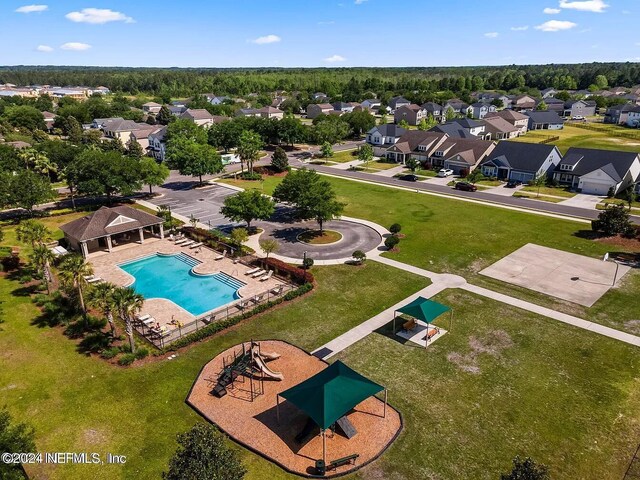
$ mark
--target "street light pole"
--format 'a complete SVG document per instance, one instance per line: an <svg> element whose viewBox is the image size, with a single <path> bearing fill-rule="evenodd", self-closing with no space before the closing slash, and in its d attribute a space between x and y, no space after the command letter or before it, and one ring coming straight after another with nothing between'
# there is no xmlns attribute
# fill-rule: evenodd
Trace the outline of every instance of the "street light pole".
<svg viewBox="0 0 640 480"><path fill-rule="evenodd" d="M307 251L304 251L303 254L303 267L306 271L307 266L306 268Z"/></svg>

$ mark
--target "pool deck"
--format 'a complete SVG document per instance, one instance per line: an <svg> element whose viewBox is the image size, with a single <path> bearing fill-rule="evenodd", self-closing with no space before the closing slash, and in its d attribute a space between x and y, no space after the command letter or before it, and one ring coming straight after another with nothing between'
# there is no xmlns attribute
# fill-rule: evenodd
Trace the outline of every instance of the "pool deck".
<svg viewBox="0 0 640 480"><path fill-rule="evenodd" d="M238 292L241 297L246 299L254 297L274 288L283 283L281 280L273 277L265 281L260 281L244 274L252 268L240 263L234 263L232 259L215 260L219 253L204 246L198 249L193 249L176 245L168 239L147 238L143 244L135 243L124 245L114 248L112 252L96 252L89 255L88 260L93 267L94 274L106 281L119 286L129 286L134 282L134 278L119 267L118 264L152 255L156 253L167 254L184 253L202 262L193 269L195 273L207 275L222 272L245 283ZM177 328L170 323L174 319L184 323L192 322L196 317L169 300L161 298L145 300L141 313L153 316L160 325L172 329Z"/></svg>

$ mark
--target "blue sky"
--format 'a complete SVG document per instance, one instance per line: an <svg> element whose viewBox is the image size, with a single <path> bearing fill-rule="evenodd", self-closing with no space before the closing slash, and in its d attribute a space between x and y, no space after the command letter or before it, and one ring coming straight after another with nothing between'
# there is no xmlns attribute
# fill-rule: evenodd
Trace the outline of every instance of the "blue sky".
<svg viewBox="0 0 640 480"><path fill-rule="evenodd" d="M305 66L426 66L567 63L599 61L640 61L640 42L634 38L640 16L640 0L343 0L187 0L85 1L43 0L33 4L23 1L1 0L0 8L0 65L66 65L194 67Z"/></svg>

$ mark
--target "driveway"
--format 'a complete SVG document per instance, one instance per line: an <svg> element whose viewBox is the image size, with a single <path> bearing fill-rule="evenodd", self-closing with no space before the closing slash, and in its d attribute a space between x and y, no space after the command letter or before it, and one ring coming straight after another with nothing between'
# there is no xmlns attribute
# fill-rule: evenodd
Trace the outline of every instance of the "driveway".
<svg viewBox="0 0 640 480"><path fill-rule="evenodd" d="M458 179L451 176L447 176L449 177L430 177L422 182L430 184L432 185L436 185L447 186L451 181L455 181Z"/></svg>
<svg viewBox="0 0 640 480"><path fill-rule="evenodd" d="M507 197L512 197L515 192L523 188L525 185L519 185L514 188L507 188L503 185L498 186L485 189L478 189L485 193L490 193L496 195Z"/></svg>
<svg viewBox="0 0 640 480"><path fill-rule="evenodd" d="M573 197L563 201L557 203L563 205L593 210L597 209L597 204L607 197L601 196L578 193Z"/></svg>

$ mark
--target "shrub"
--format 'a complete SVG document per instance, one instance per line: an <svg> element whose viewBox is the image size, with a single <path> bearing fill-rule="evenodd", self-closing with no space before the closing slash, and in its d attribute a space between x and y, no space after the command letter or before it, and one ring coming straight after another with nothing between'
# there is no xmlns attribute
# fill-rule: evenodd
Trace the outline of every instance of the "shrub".
<svg viewBox="0 0 640 480"><path fill-rule="evenodd" d="M357 250L353 252L352 256L357 263L359 264L363 264L366 259L366 255L363 251L359 250Z"/></svg>
<svg viewBox="0 0 640 480"><path fill-rule="evenodd" d="M464 178L468 176L469 174L469 170L464 168L460 170L459 175L462 178Z"/></svg>
<svg viewBox="0 0 640 480"><path fill-rule="evenodd" d="M126 366L130 365L134 362L136 358L135 354L130 353L126 353L119 358L117 363L122 366Z"/></svg>
<svg viewBox="0 0 640 480"><path fill-rule="evenodd" d="M10 255L3 258L0 262L2 265L2 269L6 272L16 270L18 269L20 264L20 260L19 256L15 255Z"/></svg>
<svg viewBox="0 0 640 480"><path fill-rule="evenodd" d="M397 235L401 230L401 225L397 223L395 223L390 226L389 230L393 235Z"/></svg>
<svg viewBox="0 0 640 480"><path fill-rule="evenodd" d="M314 265L314 260L311 258L305 258L302 263L302 266L306 271Z"/></svg>
<svg viewBox="0 0 640 480"><path fill-rule="evenodd" d="M544 465L538 464L530 458L521 459L518 455L513 460L513 467L511 472L500 476L501 480L549 480L550 478L548 468Z"/></svg>
<svg viewBox="0 0 640 480"><path fill-rule="evenodd" d="M137 349L134 355L135 357L135 359L140 360L144 358L149 355L149 351L146 347L142 347Z"/></svg>
<svg viewBox="0 0 640 480"><path fill-rule="evenodd" d="M384 243L386 248L389 250L391 250L397 246L399 242L399 240L397 236L390 236L386 238Z"/></svg>
<svg viewBox="0 0 640 480"><path fill-rule="evenodd" d="M592 230L603 234L607 236L623 235L630 236L634 234L634 228L630 221L630 216L624 205L608 205L605 210L600 213L597 220L592 220Z"/></svg>
<svg viewBox="0 0 640 480"><path fill-rule="evenodd" d="M120 352L120 348L118 347L111 347L113 348L106 349L101 352L100 356L104 359L111 359L118 355Z"/></svg>
<svg viewBox="0 0 640 480"><path fill-rule="evenodd" d="M286 171L289 167L288 159L285 151L281 147L277 147L272 157L271 166L276 172L282 172Z"/></svg>
<svg viewBox="0 0 640 480"><path fill-rule="evenodd" d="M275 258L262 259L262 262L265 267L271 267L274 271L275 274L286 277L300 285L307 283L314 283L314 277L311 273L298 267L294 266Z"/></svg>
<svg viewBox="0 0 640 480"><path fill-rule="evenodd" d="M262 175L256 172L251 172L245 171L240 174L239 177L244 180L254 181L258 181L262 180Z"/></svg>

